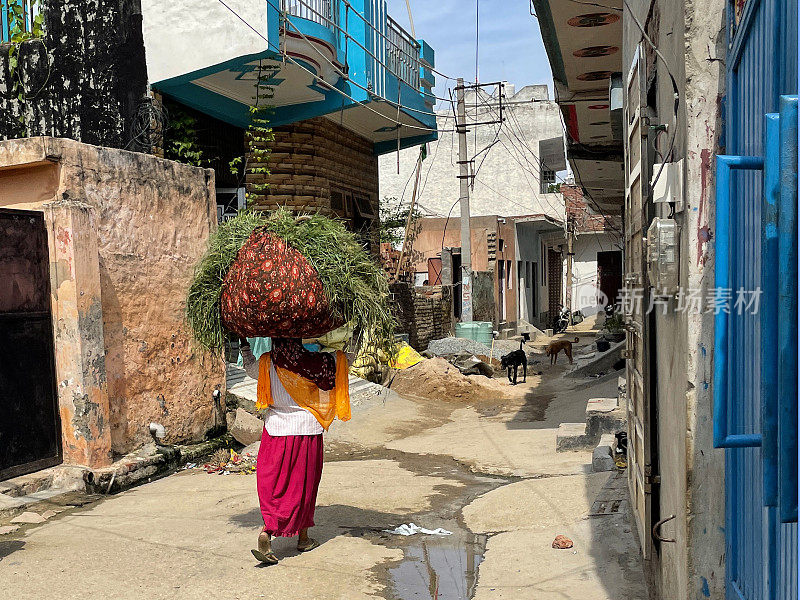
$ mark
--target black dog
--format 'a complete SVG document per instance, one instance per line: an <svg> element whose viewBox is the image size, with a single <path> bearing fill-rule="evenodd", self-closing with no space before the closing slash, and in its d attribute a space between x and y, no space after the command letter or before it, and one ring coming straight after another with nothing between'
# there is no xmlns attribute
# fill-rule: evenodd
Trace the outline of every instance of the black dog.
<svg viewBox="0 0 800 600"><path fill-rule="evenodd" d="M526 383L527 373L527 356L523 349L524 342L530 340L529 333L523 333L523 338L520 342L520 349L512 352L501 357L501 368L506 369L509 381L513 385L517 385L517 380L518 370L520 366L523 368L523 383ZM513 379L512 376L512 368L513 370Z"/></svg>

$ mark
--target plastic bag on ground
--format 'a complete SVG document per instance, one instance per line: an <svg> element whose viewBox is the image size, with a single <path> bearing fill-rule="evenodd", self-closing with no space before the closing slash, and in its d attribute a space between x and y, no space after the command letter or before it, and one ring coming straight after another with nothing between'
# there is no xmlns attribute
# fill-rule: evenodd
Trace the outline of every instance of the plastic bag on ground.
<svg viewBox="0 0 800 600"><path fill-rule="evenodd" d="M417 364L423 360L423 357L407 343L404 342L399 345L397 354L394 360L390 361L390 367L394 369L403 370L411 367Z"/></svg>

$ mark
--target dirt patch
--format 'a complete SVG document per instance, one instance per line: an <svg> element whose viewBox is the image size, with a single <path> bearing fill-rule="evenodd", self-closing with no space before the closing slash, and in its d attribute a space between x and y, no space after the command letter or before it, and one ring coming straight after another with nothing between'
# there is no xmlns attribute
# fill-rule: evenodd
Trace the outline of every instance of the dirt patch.
<svg viewBox="0 0 800 600"><path fill-rule="evenodd" d="M458 369L441 357L425 360L410 368L396 373L390 385L391 389L401 395L442 401L480 404L484 402L519 398L524 395L523 389L511 387L507 382L478 375L464 376Z"/></svg>

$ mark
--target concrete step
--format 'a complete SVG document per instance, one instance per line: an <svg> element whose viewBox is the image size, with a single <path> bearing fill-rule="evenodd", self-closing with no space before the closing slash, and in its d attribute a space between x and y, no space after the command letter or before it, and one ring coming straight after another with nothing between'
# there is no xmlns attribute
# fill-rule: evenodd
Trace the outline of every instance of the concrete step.
<svg viewBox="0 0 800 600"><path fill-rule="evenodd" d="M586 409L586 422L587 432L593 439L597 439L602 435L608 433L614 434L627 428L627 416L625 408L620 406L618 398L614 397L606 398L593 398L588 401Z"/></svg>
<svg viewBox="0 0 800 600"><path fill-rule="evenodd" d="M587 433L585 423L561 423L557 431L556 442L556 451L561 452L588 449L592 447L592 438Z"/></svg>

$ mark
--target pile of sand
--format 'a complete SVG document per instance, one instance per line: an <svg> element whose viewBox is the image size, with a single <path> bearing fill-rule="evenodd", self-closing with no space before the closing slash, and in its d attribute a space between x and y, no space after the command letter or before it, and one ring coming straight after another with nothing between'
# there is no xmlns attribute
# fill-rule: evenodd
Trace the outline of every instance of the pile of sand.
<svg viewBox="0 0 800 600"><path fill-rule="evenodd" d="M401 395L420 397L435 400L446 401L477 402L502 399L517 395L517 389L511 387L506 380L493 379L480 375L463 375L458 369L442 358L424 360L413 367L397 372L390 385L391 389Z"/></svg>

